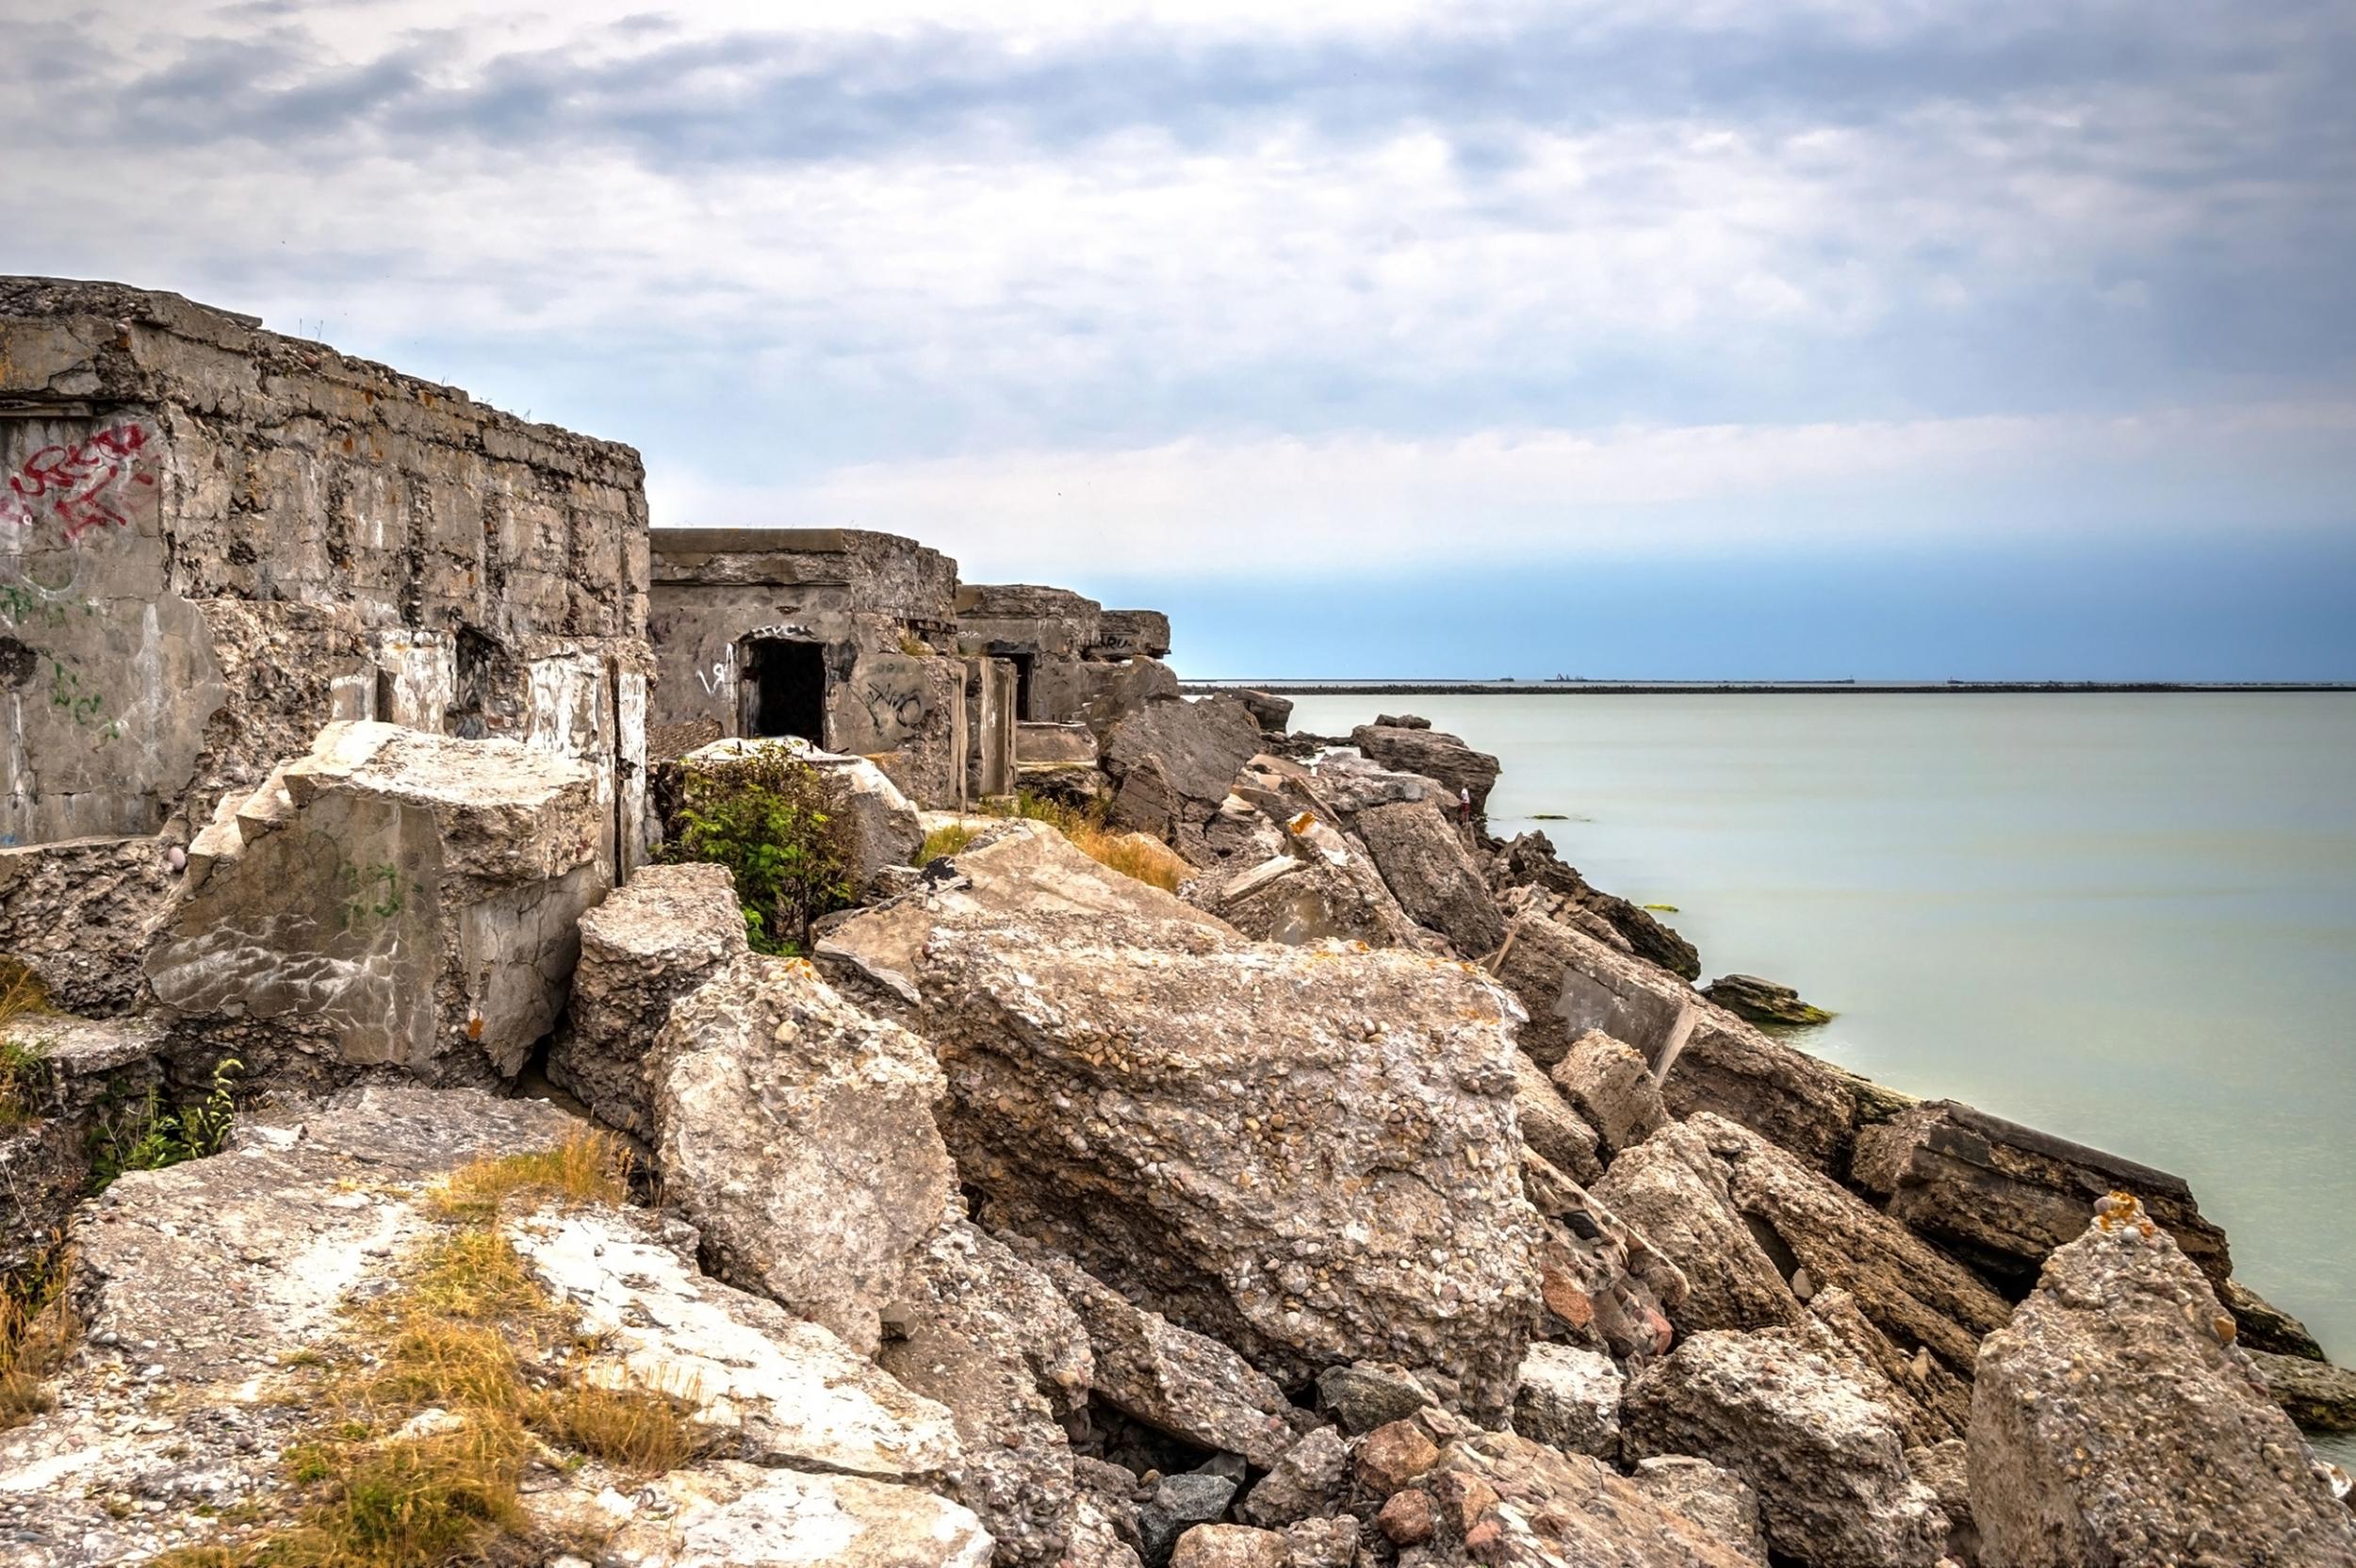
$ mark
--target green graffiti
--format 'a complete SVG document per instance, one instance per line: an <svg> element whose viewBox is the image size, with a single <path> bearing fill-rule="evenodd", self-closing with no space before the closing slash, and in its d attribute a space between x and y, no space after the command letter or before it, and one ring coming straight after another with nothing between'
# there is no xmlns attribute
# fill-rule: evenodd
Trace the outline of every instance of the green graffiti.
<svg viewBox="0 0 2356 1568"><path fill-rule="evenodd" d="M371 919L382 920L395 915L403 907L398 868L390 863L375 863L364 869L346 861L338 864L337 876L349 890L344 909L344 926L348 930Z"/></svg>

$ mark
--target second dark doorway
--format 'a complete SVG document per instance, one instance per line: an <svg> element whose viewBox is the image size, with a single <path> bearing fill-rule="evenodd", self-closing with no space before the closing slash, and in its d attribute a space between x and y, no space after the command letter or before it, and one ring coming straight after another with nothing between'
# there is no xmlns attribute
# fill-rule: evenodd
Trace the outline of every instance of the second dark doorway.
<svg viewBox="0 0 2356 1568"><path fill-rule="evenodd" d="M826 744L825 717L826 675L823 645L777 639L761 639L748 644L743 675L742 713L746 735L759 738L799 737L821 748Z"/></svg>

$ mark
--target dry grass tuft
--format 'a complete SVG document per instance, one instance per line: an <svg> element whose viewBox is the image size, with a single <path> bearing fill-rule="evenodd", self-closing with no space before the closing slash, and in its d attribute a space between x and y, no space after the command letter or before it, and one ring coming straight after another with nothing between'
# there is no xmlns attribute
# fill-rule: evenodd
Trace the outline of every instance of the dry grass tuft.
<svg viewBox="0 0 2356 1568"><path fill-rule="evenodd" d="M1026 792L1018 796L1012 815L1043 822L1056 828L1081 852L1114 871L1173 893L1193 869L1166 845L1143 833L1112 831L1105 824L1103 801L1085 810Z"/></svg>
<svg viewBox="0 0 2356 1568"><path fill-rule="evenodd" d="M45 1054L39 1038L26 1038L21 1027L25 1020L46 1010L44 995L37 976L28 969L10 960L0 967L0 1131L22 1124L33 1116L34 1098L43 1081Z"/></svg>
<svg viewBox="0 0 2356 1568"><path fill-rule="evenodd" d="M45 1385L75 1343L78 1327L67 1297L72 1256L62 1242L36 1260L19 1279L0 1282L0 1431L17 1426L52 1408Z"/></svg>
<svg viewBox="0 0 2356 1568"><path fill-rule="evenodd" d="M621 1139L585 1129L554 1149L476 1162L453 1173L428 1200L447 1226L406 1261L398 1291L350 1312L349 1334L361 1355L325 1359L308 1400L334 1413L324 1433L285 1453L282 1475L303 1497L293 1516L235 1543L185 1548L157 1560L158 1568L437 1568L544 1560L518 1489L529 1463L594 1460L638 1477L682 1467L712 1448L716 1436L694 1420L695 1394L587 1384L564 1354L582 1346L575 1321L541 1287L515 1249L494 1228L502 1204L512 1197L619 1203L626 1197L629 1164ZM429 1429L413 1418L438 1411Z"/></svg>
<svg viewBox="0 0 2356 1568"><path fill-rule="evenodd" d="M429 1197L428 1208L440 1218L480 1220L494 1217L504 1200L520 1194L572 1203L620 1203L626 1200L632 1156L620 1136L598 1128L573 1131L554 1148L477 1160L450 1173Z"/></svg>

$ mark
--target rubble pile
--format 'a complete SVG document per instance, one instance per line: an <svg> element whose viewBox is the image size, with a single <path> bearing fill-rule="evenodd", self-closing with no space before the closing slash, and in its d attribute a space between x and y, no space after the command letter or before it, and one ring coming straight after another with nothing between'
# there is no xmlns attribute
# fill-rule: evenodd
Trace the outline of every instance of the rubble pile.
<svg viewBox="0 0 2356 1568"><path fill-rule="evenodd" d="M401 1527L444 1530L408 1560L641 1568L840 1563L891 1568L1443 1568L1468 1563L1658 1568L2000 1568L2191 1561L2356 1565L2356 1516L2285 1411L2330 1419L2347 1384L2300 1328L2233 1279L2226 1238L2177 1178L1946 1102L1914 1102L1768 1033L1791 1009L1748 976L1697 991L1698 956L1674 930L1589 884L1537 834L1500 842L1483 818L1497 762L1412 715L1386 715L1344 748L1294 744L1280 698L1183 699L1167 669L1168 623L1048 588L958 585L954 563L904 540L806 530L780 545L730 530L671 541L650 641L692 655L657 715L711 769L770 743L838 774L861 853L854 905L817 923L809 957L756 955L725 870L645 859L643 706L584 745L532 722L469 727L459 693L420 701L390 673L339 708L294 704L272 722L303 733L264 767L213 760L76 807L64 761L45 772L40 821L212 792L181 826L108 841L146 869L82 927L129 951L69 964L45 934L20 960L98 1017L17 1020L44 1045L0 1122L0 1264L48 1279L79 1334L1 1407L0 1544L27 1568L208 1568L290 1560L287 1531L321 1530L400 1469ZM1044 821L918 815L1018 787L1027 744L1062 796L1170 846L1189 874L1173 894L1097 861ZM151 1159L92 1158L129 1104L182 1105L209 1073L237 1101L233 1129ZM56 874L96 852L57 838L0 867L12 931L77 916ZM74 335L0 356L11 395L79 405ZM424 1481L465 1467L463 1507ZM958 845L914 867L926 828Z"/></svg>

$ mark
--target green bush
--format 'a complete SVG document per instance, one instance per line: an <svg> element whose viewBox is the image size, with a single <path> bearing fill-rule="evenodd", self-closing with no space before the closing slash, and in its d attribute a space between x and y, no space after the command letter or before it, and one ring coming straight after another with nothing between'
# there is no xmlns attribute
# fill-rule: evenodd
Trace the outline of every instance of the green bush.
<svg viewBox="0 0 2356 1568"><path fill-rule="evenodd" d="M123 1171L163 1168L185 1161L215 1155L225 1146L235 1122L234 1083L244 1065L233 1057L218 1061L205 1101L179 1108L167 1107L154 1088L125 1116L102 1114L88 1135L91 1162L90 1191L101 1191Z"/></svg>
<svg viewBox="0 0 2356 1568"><path fill-rule="evenodd" d="M746 921L748 939L757 952L797 955L808 948L812 921L852 900L857 858L851 820L840 808L840 787L830 776L779 746L764 747L719 767L689 770L666 859L714 862L728 868Z"/></svg>

